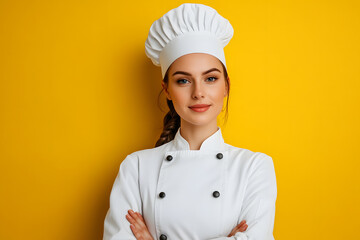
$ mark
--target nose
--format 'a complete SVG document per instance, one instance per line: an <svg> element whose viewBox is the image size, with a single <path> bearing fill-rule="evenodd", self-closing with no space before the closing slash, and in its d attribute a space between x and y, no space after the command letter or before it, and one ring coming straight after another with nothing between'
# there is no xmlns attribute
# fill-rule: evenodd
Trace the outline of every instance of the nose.
<svg viewBox="0 0 360 240"><path fill-rule="evenodd" d="M192 97L195 99L199 99L204 97L204 90L201 83L195 81L195 85L194 83L193 88Z"/></svg>

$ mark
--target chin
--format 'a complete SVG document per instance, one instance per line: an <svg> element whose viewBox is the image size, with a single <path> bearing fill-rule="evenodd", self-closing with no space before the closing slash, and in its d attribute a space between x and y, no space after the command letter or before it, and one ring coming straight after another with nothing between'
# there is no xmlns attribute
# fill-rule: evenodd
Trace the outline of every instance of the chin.
<svg viewBox="0 0 360 240"><path fill-rule="evenodd" d="M207 117L202 119L198 118L193 118L187 119L183 119L183 121L187 122L189 124L196 126L201 126L206 125L215 120L212 118Z"/></svg>
<svg viewBox="0 0 360 240"><path fill-rule="evenodd" d="M217 117L218 116L220 112L217 114L213 111L208 111L199 113L194 111L190 109L186 109L186 111L184 111L180 114L179 115L183 121L184 121L189 124L197 126L201 126L206 125L213 121L216 121ZM216 109L211 109L214 110Z"/></svg>

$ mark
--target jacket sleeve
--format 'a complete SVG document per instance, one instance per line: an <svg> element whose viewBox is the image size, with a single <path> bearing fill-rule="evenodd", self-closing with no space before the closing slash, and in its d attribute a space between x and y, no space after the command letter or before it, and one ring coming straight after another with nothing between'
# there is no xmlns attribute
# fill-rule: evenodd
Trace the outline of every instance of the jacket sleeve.
<svg viewBox="0 0 360 240"><path fill-rule="evenodd" d="M275 206L277 195L277 187L275 171L273 161L271 157L265 154L261 154L259 157L254 159L250 167L250 173L245 193L243 205L240 215L239 222L245 219L248 226L247 231L241 232L237 232L233 237L226 237L214 238L210 240L274 240L273 232L275 217Z"/></svg>
<svg viewBox="0 0 360 240"><path fill-rule="evenodd" d="M126 218L127 211L131 209L136 212L136 211L142 214L138 177L138 157L131 155L127 155L120 165L119 171L113 185L110 196L110 206L106 215L104 223L104 229L103 240L123 240L136 239L130 228L130 224Z"/></svg>

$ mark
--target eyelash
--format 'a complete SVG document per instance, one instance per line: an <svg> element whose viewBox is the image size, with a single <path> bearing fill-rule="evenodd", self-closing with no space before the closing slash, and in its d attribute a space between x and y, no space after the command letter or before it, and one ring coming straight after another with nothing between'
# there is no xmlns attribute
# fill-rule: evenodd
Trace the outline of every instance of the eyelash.
<svg viewBox="0 0 360 240"><path fill-rule="evenodd" d="M211 81L209 82L214 82L219 78L214 77L210 77L206 79L212 78L215 80ZM182 84L181 81L184 80L188 80L186 79L180 79L176 81L177 83Z"/></svg>

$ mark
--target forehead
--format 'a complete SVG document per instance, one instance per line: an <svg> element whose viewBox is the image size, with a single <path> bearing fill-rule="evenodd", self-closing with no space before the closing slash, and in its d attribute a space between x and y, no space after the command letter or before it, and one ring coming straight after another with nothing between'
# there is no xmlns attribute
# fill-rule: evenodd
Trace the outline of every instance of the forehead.
<svg viewBox="0 0 360 240"><path fill-rule="evenodd" d="M174 61L171 65L169 69L169 73L170 75L174 72L179 70L184 71L195 74L197 73L201 73L211 68L218 68L221 72L223 71L222 66L222 65L219 59L212 55L204 53L190 53L192 54L187 54L180 57Z"/></svg>

